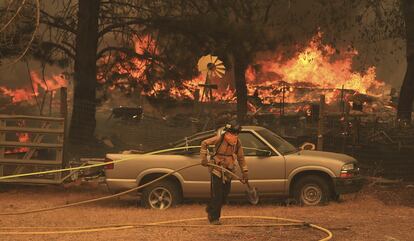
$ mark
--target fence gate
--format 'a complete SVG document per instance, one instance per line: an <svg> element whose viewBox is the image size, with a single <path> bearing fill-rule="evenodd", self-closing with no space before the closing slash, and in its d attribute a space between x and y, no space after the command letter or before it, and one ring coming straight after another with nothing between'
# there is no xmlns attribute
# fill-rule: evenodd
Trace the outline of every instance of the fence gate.
<svg viewBox="0 0 414 241"><path fill-rule="evenodd" d="M38 172L50 170L59 169L63 167L63 147L65 123L65 118L36 116L14 115L0 115L0 176L5 176L25 173ZM60 183L62 179L62 173L48 174L0 180L0 182L23 183L36 183L45 184Z"/></svg>

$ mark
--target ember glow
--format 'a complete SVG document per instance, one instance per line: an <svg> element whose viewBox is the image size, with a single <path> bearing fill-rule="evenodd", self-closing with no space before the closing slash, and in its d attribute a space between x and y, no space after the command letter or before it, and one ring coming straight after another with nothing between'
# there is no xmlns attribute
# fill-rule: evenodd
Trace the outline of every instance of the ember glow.
<svg viewBox="0 0 414 241"><path fill-rule="evenodd" d="M17 132L16 135L18 142L25 143L30 141L30 138L29 133L21 133ZM26 147L18 147L16 148L8 149L4 152L7 154L20 153L26 152L30 149ZM24 121L20 121L16 123L18 124L17 125L21 127L25 126L25 122Z"/></svg>
<svg viewBox="0 0 414 241"><path fill-rule="evenodd" d="M26 143L24 142L29 142L30 138L28 133L16 133L17 137L19 142ZM19 153L26 152L30 149L26 147L19 147L21 148L16 148L10 151L10 153Z"/></svg>

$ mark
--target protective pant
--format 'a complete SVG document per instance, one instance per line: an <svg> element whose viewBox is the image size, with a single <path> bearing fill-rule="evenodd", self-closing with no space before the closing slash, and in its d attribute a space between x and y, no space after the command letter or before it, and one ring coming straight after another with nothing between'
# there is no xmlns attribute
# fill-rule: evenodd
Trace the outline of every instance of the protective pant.
<svg viewBox="0 0 414 241"><path fill-rule="evenodd" d="M231 181L227 181L223 183L223 179L213 174L211 176L211 199L209 204L208 205L206 210L208 214L209 221L219 220L221 215L221 209L222 207L226 202L227 197L230 192L231 188Z"/></svg>

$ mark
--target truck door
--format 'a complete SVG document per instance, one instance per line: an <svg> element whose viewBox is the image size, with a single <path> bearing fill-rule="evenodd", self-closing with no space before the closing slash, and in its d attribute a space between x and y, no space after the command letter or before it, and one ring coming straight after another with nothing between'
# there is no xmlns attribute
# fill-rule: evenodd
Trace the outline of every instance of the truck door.
<svg viewBox="0 0 414 241"><path fill-rule="evenodd" d="M285 173L285 160L283 156L280 156L276 153L264 142L255 134L248 131L239 133L239 138L241 142L249 171L249 182L258 189L259 194L283 194L286 180ZM233 180L232 187L232 194L239 194L245 192L245 186L238 181ZM236 174L241 175L239 167Z"/></svg>

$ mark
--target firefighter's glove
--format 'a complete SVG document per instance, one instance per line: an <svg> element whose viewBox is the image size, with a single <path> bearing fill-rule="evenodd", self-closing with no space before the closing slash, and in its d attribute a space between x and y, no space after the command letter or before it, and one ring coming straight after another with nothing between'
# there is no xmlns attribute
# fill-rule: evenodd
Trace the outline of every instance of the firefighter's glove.
<svg viewBox="0 0 414 241"><path fill-rule="evenodd" d="M247 183L248 181L248 172L246 171L244 171L242 175L242 179L243 183Z"/></svg>
<svg viewBox="0 0 414 241"><path fill-rule="evenodd" d="M208 165L208 161L207 158L203 158L201 162L201 165L205 167L209 166Z"/></svg>

